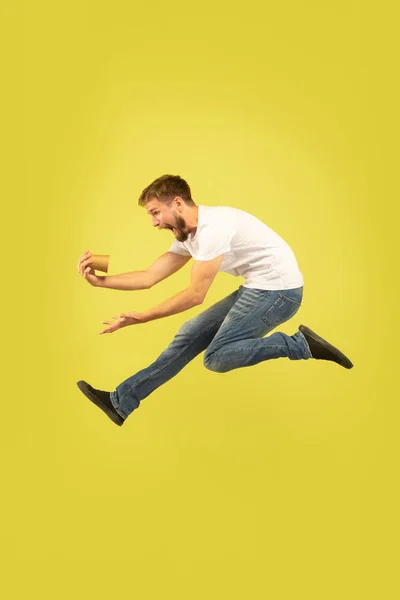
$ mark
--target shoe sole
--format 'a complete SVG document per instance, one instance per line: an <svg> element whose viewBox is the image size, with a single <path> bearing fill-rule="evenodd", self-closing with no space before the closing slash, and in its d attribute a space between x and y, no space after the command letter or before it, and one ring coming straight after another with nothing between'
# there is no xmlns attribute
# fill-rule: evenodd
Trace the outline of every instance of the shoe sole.
<svg viewBox="0 0 400 600"><path fill-rule="evenodd" d="M306 326L300 324L299 329L304 335L311 337L315 341L321 344L327 349L339 360L339 364L345 368L350 369L354 366L352 362L342 352L322 338Z"/></svg>
<svg viewBox="0 0 400 600"><path fill-rule="evenodd" d="M82 380L77 382L77 385L81 392L93 403L98 407L118 426L122 426L125 420L119 415L115 414L92 393L88 386L87 382Z"/></svg>

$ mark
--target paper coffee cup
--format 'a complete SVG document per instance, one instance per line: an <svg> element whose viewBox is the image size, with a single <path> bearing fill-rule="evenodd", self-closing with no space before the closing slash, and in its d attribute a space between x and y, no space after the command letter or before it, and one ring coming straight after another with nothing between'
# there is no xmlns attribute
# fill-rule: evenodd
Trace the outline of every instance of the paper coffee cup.
<svg viewBox="0 0 400 600"><path fill-rule="evenodd" d="M90 265L92 269L107 273L109 265L110 255L102 255L92 254L91 258L93 262L92 263L91 265Z"/></svg>

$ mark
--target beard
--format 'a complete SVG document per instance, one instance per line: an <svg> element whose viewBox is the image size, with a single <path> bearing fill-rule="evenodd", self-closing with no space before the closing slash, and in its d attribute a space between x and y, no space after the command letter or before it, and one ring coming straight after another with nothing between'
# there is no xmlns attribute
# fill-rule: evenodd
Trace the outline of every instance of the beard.
<svg viewBox="0 0 400 600"><path fill-rule="evenodd" d="M162 228L166 228L171 230L175 228L175 237L177 241L182 242L186 241L190 233L186 231L186 224L183 218L178 215L175 218L175 224L173 225L166 225Z"/></svg>
<svg viewBox="0 0 400 600"><path fill-rule="evenodd" d="M176 236L175 236L178 241L183 242L187 240L189 234L186 230L186 224L183 218L177 215L176 220L176 227L175 225L176 232Z"/></svg>

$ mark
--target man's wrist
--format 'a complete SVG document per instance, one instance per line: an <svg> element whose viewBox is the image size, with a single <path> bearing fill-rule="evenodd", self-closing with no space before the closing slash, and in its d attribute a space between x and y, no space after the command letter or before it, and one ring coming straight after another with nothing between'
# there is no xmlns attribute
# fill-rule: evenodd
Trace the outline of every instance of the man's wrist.
<svg viewBox="0 0 400 600"><path fill-rule="evenodd" d="M95 287L104 287L106 276L97 276L98 280L97 283L94 284Z"/></svg>
<svg viewBox="0 0 400 600"><path fill-rule="evenodd" d="M151 312L151 310L148 310L141 313L139 313L138 318L140 323L145 323L154 319L155 317Z"/></svg>

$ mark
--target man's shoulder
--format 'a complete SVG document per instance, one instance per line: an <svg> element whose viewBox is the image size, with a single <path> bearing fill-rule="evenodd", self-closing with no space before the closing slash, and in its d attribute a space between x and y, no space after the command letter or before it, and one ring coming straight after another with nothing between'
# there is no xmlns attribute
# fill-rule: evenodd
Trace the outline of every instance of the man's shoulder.
<svg viewBox="0 0 400 600"><path fill-rule="evenodd" d="M200 222L202 226L201 228L203 233L211 230L218 234L224 234L225 232L240 229L243 224L255 218L251 214L238 208L225 205L217 205L213 206L207 205L203 205Z"/></svg>
<svg viewBox="0 0 400 600"><path fill-rule="evenodd" d="M220 214L225 216L228 214L233 216L237 218L238 217L246 215L253 217L252 213L241 208L226 205L222 205L216 204L218 205L200 205L202 211L204 215L208 215L218 217Z"/></svg>
<svg viewBox="0 0 400 600"><path fill-rule="evenodd" d="M241 213L245 212L240 209L233 207L225 205L201 205L202 217L204 222L225 220L228 218L236 219Z"/></svg>

